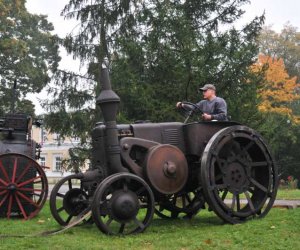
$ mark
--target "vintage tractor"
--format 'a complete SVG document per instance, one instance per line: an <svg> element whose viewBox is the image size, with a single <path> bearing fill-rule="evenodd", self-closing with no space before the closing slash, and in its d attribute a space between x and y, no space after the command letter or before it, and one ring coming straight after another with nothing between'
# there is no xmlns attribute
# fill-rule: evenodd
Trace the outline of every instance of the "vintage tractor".
<svg viewBox="0 0 300 250"><path fill-rule="evenodd" d="M99 122L92 132L92 156L90 169L84 173L74 174L60 180L55 186L50 197L50 207L52 214L59 224L68 225L88 211L92 210L92 218L88 218L84 221L93 221L102 232L108 234L120 235L143 232L149 225L155 213L162 218L174 218L181 216L191 218L202 209L207 208L215 212L220 218L229 223L238 223L254 218L260 218L266 215L272 206L276 196L278 178L277 167L267 146L260 135L252 129L234 122L199 122L183 123L175 122L157 123L145 122L117 125L116 118L120 99L111 88L107 66L103 63L101 75L103 87L100 95L97 99L97 103L101 108L105 123ZM198 110L196 108L186 110L190 116Z"/></svg>
<svg viewBox="0 0 300 250"><path fill-rule="evenodd" d="M23 114L12 113L6 115L2 118L0 118L0 217L5 217L9 218L14 217L23 217L25 220L31 218L38 214L47 199L48 189L48 184L44 169L34 160L38 159L40 152L40 145L31 139L32 120L30 116Z"/></svg>

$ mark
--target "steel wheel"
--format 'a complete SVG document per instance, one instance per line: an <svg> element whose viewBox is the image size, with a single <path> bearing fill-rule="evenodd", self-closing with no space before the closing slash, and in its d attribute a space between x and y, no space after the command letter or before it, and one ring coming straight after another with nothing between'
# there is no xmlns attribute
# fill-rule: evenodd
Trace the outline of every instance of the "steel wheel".
<svg viewBox="0 0 300 250"><path fill-rule="evenodd" d="M155 214L162 218L169 219L173 219L178 217L181 215L184 217L192 217L198 213L200 209L204 207L204 201L203 197L200 192L196 191L192 191L194 192L180 192L176 194L170 196L166 196L165 199L161 200L158 204L155 209Z"/></svg>
<svg viewBox="0 0 300 250"><path fill-rule="evenodd" d="M0 155L0 216L9 218L13 216L21 216L25 219L29 219L37 215L42 208L46 200L48 192L48 182L44 171L38 163L31 158L21 154L11 153Z"/></svg>
<svg viewBox="0 0 300 250"><path fill-rule="evenodd" d="M261 217L265 216L273 205L276 196L277 190L278 177L277 168L266 145L258 134L253 130L244 126L232 126L221 130L211 138L204 151L201 164L201 179L206 199L211 209L221 218L225 221L231 223L238 223L244 221L248 218Z"/></svg>
<svg viewBox="0 0 300 250"><path fill-rule="evenodd" d="M52 191L50 197L50 209L52 214L55 219L59 224L64 226L69 224L75 218L83 212L88 209L89 205L89 201L87 193L81 188L80 181L80 177L75 174L63 178L57 182Z"/></svg>
<svg viewBox="0 0 300 250"><path fill-rule="evenodd" d="M154 199L152 191L146 182L138 176L128 173L119 173L108 177L99 185L95 193L92 205L92 213L94 221L97 226L103 233L113 235L122 235L143 232L151 222L154 212Z"/></svg>

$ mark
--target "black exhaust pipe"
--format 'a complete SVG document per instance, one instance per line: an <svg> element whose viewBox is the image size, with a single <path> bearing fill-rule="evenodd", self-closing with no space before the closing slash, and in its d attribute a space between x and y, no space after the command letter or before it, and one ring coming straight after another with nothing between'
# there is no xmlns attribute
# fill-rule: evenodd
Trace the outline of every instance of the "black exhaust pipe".
<svg viewBox="0 0 300 250"><path fill-rule="evenodd" d="M96 100L96 104L100 106L104 119L104 123L106 127L106 135L105 139L106 145L106 151L108 162L108 168L111 173L110 174L122 172L128 172L128 170L122 166L121 159L121 151L119 143L116 119L120 100L119 96L112 90L109 75L108 67L108 63L103 62L101 72L100 83L102 84L102 88L100 94Z"/></svg>

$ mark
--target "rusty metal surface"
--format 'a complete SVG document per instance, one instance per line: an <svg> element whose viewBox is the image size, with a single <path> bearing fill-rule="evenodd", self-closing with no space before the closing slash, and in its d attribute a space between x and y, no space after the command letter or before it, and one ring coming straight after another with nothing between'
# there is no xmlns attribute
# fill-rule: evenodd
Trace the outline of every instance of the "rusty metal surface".
<svg viewBox="0 0 300 250"><path fill-rule="evenodd" d="M146 175L153 188L161 193L166 194L170 194L175 193L181 190L184 186L187 180L188 176L188 165L185 157L183 153L177 148L171 145L159 145L150 149L145 162L145 169Z"/></svg>

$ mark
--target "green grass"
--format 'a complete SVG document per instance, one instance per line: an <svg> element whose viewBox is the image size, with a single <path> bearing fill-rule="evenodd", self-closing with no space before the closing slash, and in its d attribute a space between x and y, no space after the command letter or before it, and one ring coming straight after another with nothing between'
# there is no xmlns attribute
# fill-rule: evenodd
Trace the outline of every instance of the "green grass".
<svg viewBox="0 0 300 250"><path fill-rule="evenodd" d="M284 199L288 200L289 198L290 200L299 199L300 201L300 189L279 189L277 195L277 199Z"/></svg>
<svg viewBox="0 0 300 250"><path fill-rule="evenodd" d="M177 250L190 249L285 249L300 249L300 209L293 209L293 210L274 208L270 212L265 218L261 219L248 221L247 223L236 225L224 224L213 212L201 211L196 218L190 221L182 219L170 220L163 220L155 216L151 224L144 233L140 234L123 237L113 237L102 234L95 225L87 225L73 228L61 234L55 236L22 238L0 238L0 249L112 249L173 249ZM0 219L0 234L33 234L44 231L55 229L59 227L49 212L48 202L37 217L29 221Z"/></svg>

